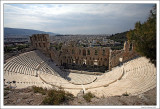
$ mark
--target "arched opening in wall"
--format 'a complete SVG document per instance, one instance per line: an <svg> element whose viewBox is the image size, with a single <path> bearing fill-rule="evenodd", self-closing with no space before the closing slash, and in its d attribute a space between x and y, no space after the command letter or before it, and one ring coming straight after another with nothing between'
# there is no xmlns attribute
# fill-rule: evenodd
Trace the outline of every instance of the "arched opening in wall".
<svg viewBox="0 0 160 109"><path fill-rule="evenodd" d="M79 55L81 55L81 50L79 48Z"/></svg>
<svg viewBox="0 0 160 109"><path fill-rule="evenodd" d="M90 50L87 50L87 55L90 55Z"/></svg>
<svg viewBox="0 0 160 109"><path fill-rule="evenodd" d="M39 41L41 41L41 39L38 35Z"/></svg>
<svg viewBox="0 0 160 109"><path fill-rule="evenodd" d="M132 51L132 45L134 44L130 43L129 47L129 51Z"/></svg>
<svg viewBox="0 0 160 109"><path fill-rule="evenodd" d="M68 58L67 60L67 65L68 63Z"/></svg>
<svg viewBox="0 0 160 109"><path fill-rule="evenodd" d="M36 48L38 46L36 42L35 45L36 43Z"/></svg>
<svg viewBox="0 0 160 109"><path fill-rule="evenodd" d="M93 61L91 61L91 65L93 65Z"/></svg>
<svg viewBox="0 0 160 109"><path fill-rule="evenodd" d="M102 55L105 56L105 51L104 49Z"/></svg>
<svg viewBox="0 0 160 109"><path fill-rule="evenodd" d="M107 62L107 58L103 59L106 61L104 62Z"/></svg>
<svg viewBox="0 0 160 109"><path fill-rule="evenodd" d="M73 55L75 51L72 49L72 53Z"/></svg>
<svg viewBox="0 0 160 109"><path fill-rule="evenodd" d="M101 66L101 62L99 61L98 65Z"/></svg>
<svg viewBox="0 0 160 109"><path fill-rule="evenodd" d="M95 55L98 55L98 51L96 49L95 51Z"/></svg>
<svg viewBox="0 0 160 109"><path fill-rule="evenodd" d="M103 66L105 66L105 61L103 61Z"/></svg>
<svg viewBox="0 0 160 109"><path fill-rule="evenodd" d="M88 59L86 64L89 65L89 61Z"/></svg>
<svg viewBox="0 0 160 109"><path fill-rule="evenodd" d="M71 62L72 66L72 69L75 69L75 61L76 60L72 59L72 64Z"/></svg>
<svg viewBox="0 0 160 109"><path fill-rule="evenodd" d="M66 63L63 63L63 65L66 69Z"/></svg>
<svg viewBox="0 0 160 109"><path fill-rule="evenodd" d="M43 38L43 41L45 41L45 36L41 37Z"/></svg>
<svg viewBox="0 0 160 109"><path fill-rule="evenodd" d="M73 58L71 58L71 64L73 64Z"/></svg>
<svg viewBox="0 0 160 109"><path fill-rule="evenodd" d="M78 64L78 59L76 59L76 64Z"/></svg>
<svg viewBox="0 0 160 109"><path fill-rule="evenodd" d="M95 58L94 62L94 66L95 64L97 67L98 63L98 62Z"/></svg>
<svg viewBox="0 0 160 109"><path fill-rule="evenodd" d="M45 43L43 43L44 49L45 47Z"/></svg>
<svg viewBox="0 0 160 109"><path fill-rule="evenodd" d="M39 42L39 37L37 35L37 39Z"/></svg>
<svg viewBox="0 0 160 109"><path fill-rule="evenodd" d="M39 42L39 47L41 47L41 44Z"/></svg>
<svg viewBox="0 0 160 109"><path fill-rule="evenodd" d="M81 60L79 60L79 64L81 65Z"/></svg>
<svg viewBox="0 0 160 109"><path fill-rule="evenodd" d="M73 60L71 56L71 60L70 58L71 62L71 64L73 64Z"/></svg>
<svg viewBox="0 0 160 109"><path fill-rule="evenodd" d="M34 37L34 40L37 41L37 37Z"/></svg>
<svg viewBox="0 0 160 109"><path fill-rule="evenodd" d="M83 61L83 65L85 66L87 62L87 60L85 58Z"/></svg>
<svg viewBox="0 0 160 109"><path fill-rule="evenodd" d="M47 37L45 37L45 41L47 41Z"/></svg>
<svg viewBox="0 0 160 109"><path fill-rule="evenodd" d="M61 65L63 65L62 59L61 61Z"/></svg>
<svg viewBox="0 0 160 109"><path fill-rule="evenodd" d="M87 50L83 49L83 56L86 56L86 51Z"/></svg>
<svg viewBox="0 0 160 109"><path fill-rule="evenodd" d="M83 62L83 66L86 66L85 62L84 64Z"/></svg>

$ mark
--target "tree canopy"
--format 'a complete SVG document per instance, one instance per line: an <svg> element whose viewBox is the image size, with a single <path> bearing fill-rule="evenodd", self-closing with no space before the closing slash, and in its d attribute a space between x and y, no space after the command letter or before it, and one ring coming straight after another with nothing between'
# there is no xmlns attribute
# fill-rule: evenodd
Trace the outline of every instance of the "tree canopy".
<svg viewBox="0 0 160 109"><path fill-rule="evenodd" d="M141 55L146 57L146 58L150 59L150 61L156 65L156 6L155 4L151 11L150 12L149 16L146 22L142 23L141 22L137 22L135 25L135 29L134 30L130 30L127 34L127 37L129 41L134 42L135 46L135 50Z"/></svg>

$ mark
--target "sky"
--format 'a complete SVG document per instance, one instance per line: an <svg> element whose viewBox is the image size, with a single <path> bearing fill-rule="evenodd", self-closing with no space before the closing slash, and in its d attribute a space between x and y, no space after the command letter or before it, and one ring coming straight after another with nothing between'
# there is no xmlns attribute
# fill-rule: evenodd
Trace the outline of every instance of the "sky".
<svg viewBox="0 0 160 109"><path fill-rule="evenodd" d="M105 3L107 4L4 4L4 27L18 28L31 29L62 34L113 34L126 31L134 28L135 23L138 21L142 22L146 21L149 15L149 12L152 8L154 4L125 4L127 3L119 4L111 4Z"/></svg>

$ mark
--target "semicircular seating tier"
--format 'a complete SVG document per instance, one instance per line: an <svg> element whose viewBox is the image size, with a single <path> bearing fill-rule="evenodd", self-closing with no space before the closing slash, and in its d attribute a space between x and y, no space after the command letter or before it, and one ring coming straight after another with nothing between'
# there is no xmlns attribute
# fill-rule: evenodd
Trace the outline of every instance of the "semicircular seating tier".
<svg viewBox="0 0 160 109"><path fill-rule="evenodd" d="M9 59L4 65L4 74L5 84L8 84L13 85L13 81L16 81L16 88L24 88L29 86L33 86L33 85L45 88L62 88L67 91L68 91L73 94L76 95L78 94L80 90L84 90L86 92L90 92L94 93L97 97L108 96L121 95L126 92L133 95L139 94L147 91L155 87L156 87L156 69L153 64L149 63L149 60L143 57L140 57L136 59L129 61L125 63L121 66L116 67L111 71L107 72L100 76L98 75L92 75L75 73L67 72L62 71L58 66L47 57L37 50L29 52L27 52L19 55L19 56Z"/></svg>
<svg viewBox="0 0 160 109"><path fill-rule="evenodd" d="M121 95L125 93L132 95L137 95L145 92L156 87L156 69L154 65L149 62L149 60L143 57L141 57L130 61L126 63L125 62L123 66L120 67L123 68L124 73L121 79L117 81L112 84L111 84L107 87L101 87L87 90L87 92L91 92L95 94L95 95L100 97L105 96L103 97L110 96Z"/></svg>

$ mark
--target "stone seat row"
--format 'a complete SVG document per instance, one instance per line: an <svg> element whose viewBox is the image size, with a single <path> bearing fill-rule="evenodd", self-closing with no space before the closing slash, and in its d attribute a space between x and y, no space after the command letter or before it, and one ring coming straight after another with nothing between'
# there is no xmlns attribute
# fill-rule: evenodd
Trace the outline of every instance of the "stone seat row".
<svg viewBox="0 0 160 109"><path fill-rule="evenodd" d="M117 79L122 76L123 71L121 70L124 70L119 67L117 67L112 70L112 71L105 73L102 75L98 77L96 82L100 82L105 81L109 79L115 79L116 78Z"/></svg>
<svg viewBox="0 0 160 109"><path fill-rule="evenodd" d="M129 67L133 70L129 70L128 69L126 73L124 69L124 75L121 79L111 84L107 87L103 87L92 89L87 90L87 92L90 91L97 95L99 97L106 96L110 96L121 95L127 92L128 94L135 95L143 93L155 87L156 87L156 69L153 64L149 63L149 62L146 58L142 57L142 59L140 56L140 58L132 60L132 61L127 63L129 64L126 66L122 66L124 67L125 70L125 67L128 68L127 66L131 66ZM137 65L140 65L144 67L140 67Z"/></svg>
<svg viewBox="0 0 160 109"><path fill-rule="evenodd" d="M43 74L45 73L39 75L42 80L43 81L48 84L57 88L57 87L62 88L66 91L70 92L71 93L76 96L79 92L81 89L82 91L82 86L81 85L77 85L73 84L66 80L60 77L50 74Z"/></svg>
<svg viewBox="0 0 160 109"><path fill-rule="evenodd" d="M56 72L60 75L60 76L65 77L68 75L67 72L62 71L60 68L55 65L55 63L51 62L47 62L48 65Z"/></svg>
<svg viewBox="0 0 160 109"><path fill-rule="evenodd" d="M39 62L37 63L41 63L45 61L50 60L48 58L39 51L37 50L33 50L35 51L28 52L24 55L27 57L28 57L33 60Z"/></svg>
<svg viewBox="0 0 160 109"><path fill-rule="evenodd" d="M101 80L93 82L94 81L96 77L93 75L78 74L74 73L70 73L68 76L68 77L73 84L68 84L68 81L65 85L64 83L66 82L63 82L59 81L59 84L54 84L52 83L56 83L58 82L55 80L59 80L54 77L56 76L49 74L45 74L41 75L42 79L46 81L48 83L50 82L51 84L56 85L62 86L66 88L67 89L80 89L83 87L75 85L78 84L78 85L82 84L85 84L87 85L84 85L84 88L89 89L89 88L102 87L106 85L110 84L118 80L122 75L122 70L121 72L118 68L115 70L110 72L110 73L103 75L105 77L103 77L104 79L100 81ZM86 83L88 83L89 82L90 84L86 84ZM113 77L112 75L113 73ZM115 76L116 75L118 76ZM87 79L84 79L85 78Z"/></svg>
<svg viewBox="0 0 160 109"><path fill-rule="evenodd" d="M146 91L147 90L151 89L151 88L156 86L156 69L152 69L154 68L152 66L148 68L145 75L138 75L141 77L133 78L132 79L130 78L131 82L132 80L132 88L134 88L138 91L136 91L132 94L138 94L138 92L142 92L141 93ZM152 72L154 73L149 73Z"/></svg>
<svg viewBox="0 0 160 109"><path fill-rule="evenodd" d="M11 61L18 63L22 65L27 66L31 68L37 69L37 68L39 65L39 63L31 59L26 57L27 56L19 56L15 58Z"/></svg>
<svg viewBox="0 0 160 109"><path fill-rule="evenodd" d="M27 52L22 54L20 54L20 56L24 56L31 59L31 60L35 61L40 64L41 63L45 61L48 61L50 59L47 57L39 51L38 50L34 50L34 51Z"/></svg>
<svg viewBox="0 0 160 109"><path fill-rule="evenodd" d="M13 82L11 81L16 81L16 83L14 83L16 86L16 88L24 88L29 86L33 86L33 85L45 88L49 88L50 87L51 89L51 85L49 85L40 80L39 77L32 76L21 74L14 74L13 72L13 75L4 75L5 83L6 84L9 82L7 81Z"/></svg>
<svg viewBox="0 0 160 109"><path fill-rule="evenodd" d="M135 87L136 91L137 89L136 94L139 92L143 92L141 91L145 92L148 88L156 85L156 69L153 64L149 63L150 62L146 60L148 59L146 59L140 58L138 62L137 63L138 65L142 65L144 66L133 71L129 71L127 77L127 79L131 81L131 86L133 90ZM148 63L146 63L144 62L148 62ZM132 93L133 95L133 92Z"/></svg>
<svg viewBox="0 0 160 109"><path fill-rule="evenodd" d="M44 64L43 62L43 64L40 68L39 70L43 72L52 74L58 76L62 76L60 77L66 78L68 74L68 72L65 72L61 70L60 71L60 67L59 69L55 64L56 63L46 61Z"/></svg>
<svg viewBox="0 0 160 109"><path fill-rule="evenodd" d="M136 60L132 60L125 64L124 67L124 68L126 72L131 70L140 68L147 65L148 62L149 64L149 61L143 58L143 57L141 58L137 58ZM128 63L129 63L129 64L128 65ZM134 66L134 67L133 68L133 66Z"/></svg>
<svg viewBox="0 0 160 109"><path fill-rule="evenodd" d="M9 75L9 72L15 73L19 73L29 75L37 75L37 71L36 70L37 68L40 64L37 62L31 59L33 58L30 58L35 56L38 60L42 60L41 57L46 57L42 55L44 54L38 53L39 54L35 53L39 51L32 51L30 52L25 53L18 55L20 56L15 57L6 63L4 65L4 73L6 73L6 71ZM47 58L42 58L45 59L47 60ZM40 54L40 58L39 56Z"/></svg>
<svg viewBox="0 0 160 109"><path fill-rule="evenodd" d="M13 62L8 62L11 64L6 67L4 67L4 73L7 73L9 75L13 73L17 73L29 75L36 75L37 74L37 70L33 69L34 68L29 68L29 67L18 64Z"/></svg>
<svg viewBox="0 0 160 109"><path fill-rule="evenodd" d="M15 60L13 59L4 64L4 78L8 81L16 81L17 83L17 87L20 88L29 86L34 85L45 87L49 87L54 86L62 87L74 94L77 93L77 90L82 90L82 88L85 88L87 92L89 91L93 92L97 96L106 96L121 95L126 92L131 94L133 95L142 93L156 87L156 69L153 64L149 63L148 59L144 58L145 57L140 57L130 61L119 67L114 68L112 71L102 74L104 75L98 76L93 75L77 74L69 73L61 71L58 67L54 65L54 63L48 61L48 58L46 57L38 51L33 51L22 54L17 58L25 58L23 62L22 63L15 62ZM29 66L34 64L35 61L35 66L38 62L38 69L35 69ZM78 83L79 84L84 84L89 82L91 82L90 84L82 85L75 85ZM35 77L38 73L40 77ZM40 61L35 60L40 58ZM22 64L24 62L28 64ZM31 58L29 59L27 61L27 58ZM72 83L76 83L76 84L72 84ZM94 79L97 78L96 80Z"/></svg>
<svg viewBox="0 0 160 109"><path fill-rule="evenodd" d="M10 60L6 63L4 65L4 79L6 79L6 81L16 81L17 84L17 88L20 88L29 86L39 84L42 86L49 85L47 84L44 85L44 82L40 80L40 78L35 77L38 73L42 73L38 71L37 66L40 66L37 64L41 64L44 63L48 61L48 58L43 55L44 54L38 53L37 52L39 51L32 51L30 52L24 53ZM51 86L50 84L49 86Z"/></svg>
<svg viewBox="0 0 160 109"><path fill-rule="evenodd" d="M40 67L39 71L43 72L44 73L56 75L60 75L56 72L55 71L52 67L49 67L51 66L46 63L42 63L44 64Z"/></svg>

